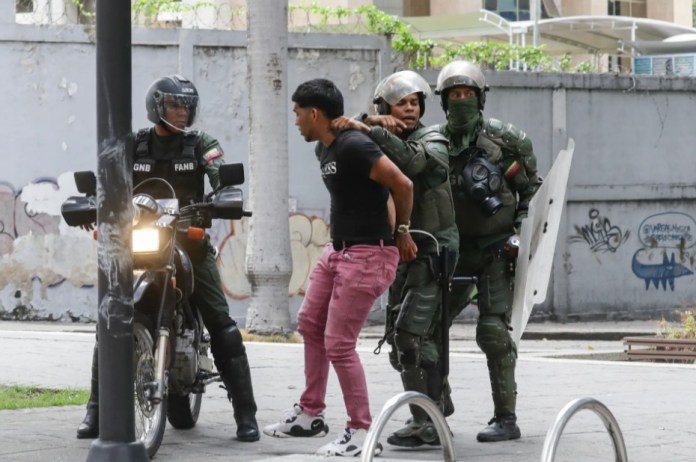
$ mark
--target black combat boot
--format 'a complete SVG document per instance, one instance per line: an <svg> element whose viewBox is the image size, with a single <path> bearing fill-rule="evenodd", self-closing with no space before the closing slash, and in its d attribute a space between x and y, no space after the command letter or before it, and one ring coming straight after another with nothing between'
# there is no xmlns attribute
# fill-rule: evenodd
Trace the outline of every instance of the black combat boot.
<svg viewBox="0 0 696 462"><path fill-rule="evenodd" d="M236 435L238 440L244 442L254 442L259 440L260 436L257 422L255 416L257 409L253 393L250 370L248 360L245 353L238 357L228 358L218 365L218 369L234 409L234 417L237 424L237 430Z"/></svg>
<svg viewBox="0 0 696 462"><path fill-rule="evenodd" d="M440 441L434 424L429 420L418 422L414 419L409 419L404 426L388 436L387 441L390 445L402 447L418 447L426 444L436 446L440 445Z"/></svg>
<svg viewBox="0 0 696 462"><path fill-rule="evenodd" d="M412 417L408 419L404 426L393 433L387 438L387 443L394 446L407 447L417 447L425 444L432 445L439 445L440 443L437 432L426 411L418 406L413 405L409 405ZM403 370L401 374L402 382L405 390L410 391L416 391L424 394L428 394L428 385L426 381L427 373L419 367L411 367ZM438 385L438 394L441 390L441 380L436 379L434 383Z"/></svg>
<svg viewBox="0 0 696 462"><path fill-rule="evenodd" d="M95 345L93 356L91 384L91 392L89 400L87 404L87 411L83 420L79 425L77 431L77 439L86 439L97 438L99 435L99 413L98 382L98 350Z"/></svg>
<svg viewBox="0 0 696 462"><path fill-rule="evenodd" d="M521 432L516 423L516 414L508 414L499 417L497 416L490 420L488 426L478 433L477 438L478 442L495 442L519 439L521 436Z"/></svg>

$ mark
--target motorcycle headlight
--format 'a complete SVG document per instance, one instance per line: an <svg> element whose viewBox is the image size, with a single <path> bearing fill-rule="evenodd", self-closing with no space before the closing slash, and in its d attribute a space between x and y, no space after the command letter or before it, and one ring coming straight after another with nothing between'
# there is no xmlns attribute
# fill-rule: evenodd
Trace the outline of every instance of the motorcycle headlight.
<svg viewBox="0 0 696 462"><path fill-rule="evenodd" d="M147 228L145 229L134 229L132 235L132 248L134 253L140 253L155 252L159 250L160 246L160 238L159 229Z"/></svg>

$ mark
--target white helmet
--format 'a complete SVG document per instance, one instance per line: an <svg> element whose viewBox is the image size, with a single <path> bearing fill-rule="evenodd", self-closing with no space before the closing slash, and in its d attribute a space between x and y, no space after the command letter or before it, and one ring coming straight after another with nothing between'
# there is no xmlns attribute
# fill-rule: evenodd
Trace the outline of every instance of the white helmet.
<svg viewBox="0 0 696 462"><path fill-rule="evenodd" d="M420 110L420 116L422 117L425 110L425 106L424 102L425 98L431 95L431 90L429 85L425 79L414 71L404 70L390 75L383 79L377 86L374 93L373 103L378 114L384 115L389 114L390 107L396 104L405 97L414 93L418 94Z"/></svg>
<svg viewBox="0 0 696 462"><path fill-rule="evenodd" d="M468 61L461 60L459 61L454 61L448 64L442 69L438 75L435 94L440 95L443 109L447 110L447 90L456 86L466 86L474 88L477 92L478 96L480 109L483 109L485 102L485 94L489 89L485 82L485 77L478 65Z"/></svg>

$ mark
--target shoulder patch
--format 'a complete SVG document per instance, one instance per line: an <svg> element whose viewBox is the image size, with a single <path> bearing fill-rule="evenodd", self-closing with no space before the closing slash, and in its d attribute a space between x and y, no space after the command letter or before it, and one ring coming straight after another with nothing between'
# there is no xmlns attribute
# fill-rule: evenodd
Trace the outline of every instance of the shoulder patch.
<svg viewBox="0 0 696 462"><path fill-rule="evenodd" d="M222 156L223 155L221 151L218 146L214 146L204 153L203 154L203 159L206 164L213 160L214 159Z"/></svg>

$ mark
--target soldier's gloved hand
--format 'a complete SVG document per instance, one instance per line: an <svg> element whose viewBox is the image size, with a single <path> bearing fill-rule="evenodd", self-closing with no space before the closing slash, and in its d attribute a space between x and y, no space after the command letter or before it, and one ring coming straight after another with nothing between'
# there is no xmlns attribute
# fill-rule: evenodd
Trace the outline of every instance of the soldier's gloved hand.
<svg viewBox="0 0 696 462"><path fill-rule="evenodd" d="M381 126L390 132L397 135L401 133L406 127L406 123L401 120L394 117L390 115L370 115L365 119L368 124L373 125L377 125Z"/></svg>
<svg viewBox="0 0 696 462"><path fill-rule="evenodd" d="M86 231L93 231L95 228L96 223L88 223L90 224L79 225L80 228Z"/></svg>
<svg viewBox="0 0 696 462"><path fill-rule="evenodd" d="M510 236L506 242L504 246L504 251L506 255L509 259L516 259L519 253L520 239L519 234L515 234Z"/></svg>
<svg viewBox="0 0 696 462"><path fill-rule="evenodd" d="M396 245L399 250L400 258L402 262L407 262L412 260L416 258L418 249L416 244L413 240L410 233L406 232L407 233L396 233L395 236Z"/></svg>

